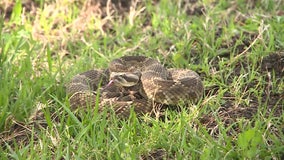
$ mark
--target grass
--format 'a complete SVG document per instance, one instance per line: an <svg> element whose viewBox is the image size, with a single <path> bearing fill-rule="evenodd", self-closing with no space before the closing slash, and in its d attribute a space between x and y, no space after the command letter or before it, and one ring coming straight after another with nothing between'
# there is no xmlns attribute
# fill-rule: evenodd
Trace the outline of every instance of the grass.
<svg viewBox="0 0 284 160"><path fill-rule="evenodd" d="M1 159L132 159L145 158L188 159L284 159L284 127L283 123L284 89L283 73L284 65L284 25L283 2L279 0L264 0L252 1L248 0L220 1L215 2L207 0L194 2L161 0L157 2L148 1L117 4L109 2L100 6L82 1L28 1L24 3L5 0L0 3L1 18L0 33L0 155ZM205 86L204 98L194 105L180 105L183 111L166 110L166 119L162 120L145 116L138 119L134 112L128 120L119 120L114 116L107 120L104 113L84 112L80 120L69 108L69 103L64 86L75 74L94 68L105 68L111 60L124 55L145 55L159 60L167 67L189 68L199 73ZM41 113L35 111L43 106L43 118L46 124L29 118Z"/></svg>

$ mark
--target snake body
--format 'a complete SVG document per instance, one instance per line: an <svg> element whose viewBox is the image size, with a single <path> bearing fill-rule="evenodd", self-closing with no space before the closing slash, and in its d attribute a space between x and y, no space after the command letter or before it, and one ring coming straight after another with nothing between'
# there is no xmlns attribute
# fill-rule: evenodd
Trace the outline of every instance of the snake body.
<svg viewBox="0 0 284 160"><path fill-rule="evenodd" d="M145 114L149 113L153 110L153 106L157 103L160 104L175 105L181 101L196 101L202 97L204 88L201 79L197 73L188 69L167 69L160 63L157 60L143 56L125 56L111 61L108 68L102 70L96 69L75 75L67 86L67 92L70 96L70 105L72 109L90 106L91 107L98 106L99 111L104 111L107 107L111 107L115 113L121 117L128 117L132 107L137 114ZM118 82L118 83L108 85L111 80Z"/></svg>

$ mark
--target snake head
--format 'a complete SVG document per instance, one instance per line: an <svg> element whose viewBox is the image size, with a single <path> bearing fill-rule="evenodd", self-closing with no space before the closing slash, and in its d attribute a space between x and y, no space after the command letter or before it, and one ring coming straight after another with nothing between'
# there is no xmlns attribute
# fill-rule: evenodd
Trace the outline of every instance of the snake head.
<svg viewBox="0 0 284 160"><path fill-rule="evenodd" d="M139 82L141 74L140 73L132 72L134 73L122 72L112 72L110 75L110 81L108 85L114 84L118 86L125 87L130 87L135 85Z"/></svg>

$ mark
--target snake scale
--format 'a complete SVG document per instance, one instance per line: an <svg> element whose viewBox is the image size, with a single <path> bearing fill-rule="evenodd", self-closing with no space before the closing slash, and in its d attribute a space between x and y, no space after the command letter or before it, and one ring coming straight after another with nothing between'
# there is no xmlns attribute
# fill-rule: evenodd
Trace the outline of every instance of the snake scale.
<svg viewBox="0 0 284 160"><path fill-rule="evenodd" d="M151 113L155 104L175 105L181 101L196 101L202 97L204 89L201 79L197 73L188 69L179 69L175 68L167 69L157 60L143 56L125 56L111 61L107 69L97 69L91 70L75 75L67 85L67 93L70 97L70 103L71 109L76 109L89 106L93 107L97 105L100 112L110 108L114 111L114 113L120 117L128 117L132 108L137 115L139 115Z"/></svg>

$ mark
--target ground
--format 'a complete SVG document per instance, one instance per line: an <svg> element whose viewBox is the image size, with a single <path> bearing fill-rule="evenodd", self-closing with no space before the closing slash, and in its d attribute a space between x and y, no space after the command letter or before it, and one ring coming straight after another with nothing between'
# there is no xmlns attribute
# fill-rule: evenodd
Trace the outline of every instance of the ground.
<svg viewBox="0 0 284 160"><path fill-rule="evenodd" d="M235 0L231 1L197 0L184 0L170 1L166 0L146 1L133 0L129 1L118 0L108 1L91 0L83 1L53 1L29 0L17 1L5 0L0 2L1 23L0 46L0 143L1 159L29 159L33 158L72 159L78 158L85 159L188 159L247 159L256 158L283 159L284 155L284 93L284 14L283 10L284 4L281 0ZM162 117L136 117L134 113L128 120L119 120L114 116L108 120L105 115L94 112L83 113L79 117L70 111L68 97L65 91L65 84L76 74L94 68L105 68L110 61L124 55L144 55L157 59L167 67L188 68L197 72L201 77L205 87L204 97L194 104L179 104L177 108L165 108Z"/></svg>

